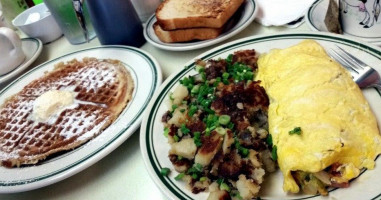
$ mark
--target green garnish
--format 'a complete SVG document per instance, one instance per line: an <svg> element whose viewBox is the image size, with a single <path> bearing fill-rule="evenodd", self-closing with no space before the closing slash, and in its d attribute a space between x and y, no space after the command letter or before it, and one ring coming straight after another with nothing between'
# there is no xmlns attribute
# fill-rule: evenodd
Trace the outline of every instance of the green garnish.
<svg viewBox="0 0 381 200"><path fill-rule="evenodd" d="M194 133L194 137L193 137L195 145L198 147L200 147L202 145L201 138L201 133L199 132L194 132L193 135Z"/></svg>
<svg viewBox="0 0 381 200"><path fill-rule="evenodd" d="M206 177L202 177L198 180L201 182L206 181L208 179Z"/></svg>
<svg viewBox="0 0 381 200"><path fill-rule="evenodd" d="M173 93L170 93L169 96L170 100L173 101L174 100Z"/></svg>
<svg viewBox="0 0 381 200"><path fill-rule="evenodd" d="M191 130L187 128L185 124L181 124L181 128L180 129L183 134L188 134L190 131Z"/></svg>
<svg viewBox="0 0 381 200"><path fill-rule="evenodd" d="M226 59L225 58L226 62L231 63L233 58L233 54L229 54L227 58Z"/></svg>
<svg viewBox="0 0 381 200"><path fill-rule="evenodd" d="M194 173L190 176L192 176L192 179L197 179L198 177L199 176L195 173Z"/></svg>
<svg viewBox="0 0 381 200"><path fill-rule="evenodd" d="M166 176L170 173L170 169L168 168L162 168L160 172L160 173L162 176Z"/></svg>
<svg viewBox="0 0 381 200"><path fill-rule="evenodd" d="M234 144L239 153L244 157L247 157L248 153L249 155L249 150L246 148L242 146L241 145L238 140L238 139L235 138Z"/></svg>
<svg viewBox="0 0 381 200"><path fill-rule="evenodd" d="M224 190L228 192L230 192L230 187L225 183L221 183L220 186L220 190Z"/></svg>
<svg viewBox="0 0 381 200"><path fill-rule="evenodd" d="M179 137L176 135L174 135L173 138L175 141L176 142L180 141L179 140Z"/></svg>
<svg viewBox="0 0 381 200"><path fill-rule="evenodd" d="M200 86L199 85L195 85L191 90L192 95L193 94L197 94L199 91Z"/></svg>
<svg viewBox="0 0 381 200"><path fill-rule="evenodd" d="M231 119L229 115L221 115L218 120L219 123L223 125L227 125L230 121L230 119Z"/></svg>
<svg viewBox="0 0 381 200"><path fill-rule="evenodd" d="M270 148L271 147L273 146L272 135L270 134L269 133L266 139L266 142Z"/></svg>
<svg viewBox="0 0 381 200"><path fill-rule="evenodd" d="M200 65L196 65L195 68L196 71L200 73L204 71L206 69L204 67Z"/></svg>
<svg viewBox="0 0 381 200"><path fill-rule="evenodd" d="M218 127L215 129L217 133L221 135L225 135L226 134L226 130L225 129L221 127Z"/></svg>
<svg viewBox="0 0 381 200"><path fill-rule="evenodd" d="M292 135L294 134L301 135L302 132L301 127L295 127L293 130L289 131L289 134Z"/></svg>
<svg viewBox="0 0 381 200"><path fill-rule="evenodd" d="M163 133L165 137L168 137L169 132L169 128L165 127L164 129L164 133Z"/></svg>
<svg viewBox="0 0 381 200"><path fill-rule="evenodd" d="M175 180L181 180L185 175L185 173L182 173L178 174L175 178Z"/></svg>
<svg viewBox="0 0 381 200"><path fill-rule="evenodd" d="M182 113L185 112L186 109L180 109L181 114Z"/></svg>
<svg viewBox="0 0 381 200"><path fill-rule="evenodd" d="M276 161L277 159L277 147L275 144L272 149L272 154L271 155L273 160Z"/></svg>
<svg viewBox="0 0 381 200"><path fill-rule="evenodd" d="M192 117L197 111L198 110L197 106L193 105L191 105L189 109L188 116Z"/></svg>
<svg viewBox="0 0 381 200"><path fill-rule="evenodd" d="M184 158L181 156L177 156L177 160L182 160Z"/></svg>
<svg viewBox="0 0 381 200"><path fill-rule="evenodd" d="M172 107L172 111L173 113L178 106L179 105L173 104Z"/></svg>

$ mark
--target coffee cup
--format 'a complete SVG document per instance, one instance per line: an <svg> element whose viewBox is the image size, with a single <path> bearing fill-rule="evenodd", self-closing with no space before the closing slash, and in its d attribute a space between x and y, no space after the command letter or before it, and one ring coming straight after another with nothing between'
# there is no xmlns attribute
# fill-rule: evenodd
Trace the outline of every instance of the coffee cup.
<svg viewBox="0 0 381 200"><path fill-rule="evenodd" d="M5 27L0 27L0 75L6 74L7 73L11 71L21 64L24 60L25 59L25 55L22 49L22 45L21 41L19 37L12 29Z"/></svg>
<svg viewBox="0 0 381 200"><path fill-rule="evenodd" d="M342 23L343 31L348 34L359 37L368 38L377 38L381 37L381 1L379 0L340 0L341 15L340 13Z"/></svg>

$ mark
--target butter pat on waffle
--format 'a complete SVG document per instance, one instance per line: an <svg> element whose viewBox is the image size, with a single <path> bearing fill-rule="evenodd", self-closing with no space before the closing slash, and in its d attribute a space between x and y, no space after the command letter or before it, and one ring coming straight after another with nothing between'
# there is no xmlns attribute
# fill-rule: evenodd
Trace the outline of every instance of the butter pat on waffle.
<svg viewBox="0 0 381 200"><path fill-rule="evenodd" d="M47 73L42 77L26 85L22 90L5 101L0 108L0 166L11 167L27 164L34 164L52 154L77 147L98 135L115 120L131 99L134 88L134 83L130 74L118 60L101 60L93 58L85 58L81 61L73 60L66 63L60 63L56 65L54 70Z"/></svg>

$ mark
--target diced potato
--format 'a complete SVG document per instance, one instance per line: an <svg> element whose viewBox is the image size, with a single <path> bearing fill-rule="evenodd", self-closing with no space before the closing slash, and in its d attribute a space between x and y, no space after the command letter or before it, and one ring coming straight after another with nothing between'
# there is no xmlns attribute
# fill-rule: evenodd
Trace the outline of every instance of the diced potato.
<svg viewBox="0 0 381 200"><path fill-rule="evenodd" d="M180 105L181 105L183 100L187 95L188 97L188 89L184 86L180 84L180 85L177 86L171 96L172 99L173 97L172 106L173 104Z"/></svg>
<svg viewBox="0 0 381 200"><path fill-rule="evenodd" d="M258 154L259 153L254 150L250 149L249 152L249 159L254 167L256 168L261 167L261 163L259 161L257 156Z"/></svg>
<svg viewBox="0 0 381 200"><path fill-rule="evenodd" d="M178 142L171 144L171 148L169 152L169 154L173 154L184 157L185 158L190 159L190 160L194 158L197 148L195 144L194 145L194 140L191 138L187 138L185 139L184 139L179 142Z"/></svg>
<svg viewBox="0 0 381 200"><path fill-rule="evenodd" d="M261 184L263 182L263 178L265 174L265 170L261 168L255 168L253 171L252 175L250 176L259 184Z"/></svg>
<svg viewBox="0 0 381 200"><path fill-rule="evenodd" d="M180 125L186 122L187 117L186 113L188 112L181 112L181 109L187 108L182 106L181 106L175 110L172 115L172 118L166 122L170 125L172 125L172 124L178 127L182 126Z"/></svg>
<svg viewBox="0 0 381 200"><path fill-rule="evenodd" d="M224 155L230 152L230 148L231 146L234 142L233 133L230 131L228 131L227 134L224 135L224 140L222 150L223 148L223 153Z"/></svg>
<svg viewBox="0 0 381 200"><path fill-rule="evenodd" d="M219 191L210 192L209 196L208 196L207 200L221 200L230 199L230 196L228 192L224 190L217 190Z"/></svg>
<svg viewBox="0 0 381 200"><path fill-rule="evenodd" d="M206 166L210 164L211 161L216 154L221 148L223 141L223 136L214 131L213 130L210 137L208 137L208 141L203 143L196 155L195 158L195 163L198 163L202 165L202 166Z"/></svg>
<svg viewBox="0 0 381 200"><path fill-rule="evenodd" d="M236 182L237 188L241 197L245 200L248 200L253 198L257 196L260 188L260 186L255 183L254 182L254 181L250 179L246 179L245 175L241 175L243 174L239 175L239 180Z"/></svg>

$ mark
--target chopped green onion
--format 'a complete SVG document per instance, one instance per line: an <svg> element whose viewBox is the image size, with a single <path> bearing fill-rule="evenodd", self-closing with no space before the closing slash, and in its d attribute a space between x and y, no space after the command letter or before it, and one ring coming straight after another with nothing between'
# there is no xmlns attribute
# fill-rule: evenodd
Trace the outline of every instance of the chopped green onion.
<svg viewBox="0 0 381 200"><path fill-rule="evenodd" d="M249 150L246 148L242 146L241 145L238 140L239 139L235 139L234 144L236 148L241 155L241 156L246 157L247 157L248 153L249 155Z"/></svg>
<svg viewBox="0 0 381 200"><path fill-rule="evenodd" d="M222 74L222 78L226 80L229 78L229 73L225 72Z"/></svg>
<svg viewBox="0 0 381 200"><path fill-rule="evenodd" d="M181 114L182 113L185 112L186 109L180 109Z"/></svg>
<svg viewBox="0 0 381 200"><path fill-rule="evenodd" d="M289 131L289 134L292 135L294 134L301 135L302 132L301 127L295 127L293 130Z"/></svg>
<svg viewBox="0 0 381 200"><path fill-rule="evenodd" d="M274 145L272 151L272 158L275 162L277 159L277 147L278 146Z"/></svg>
<svg viewBox="0 0 381 200"><path fill-rule="evenodd" d="M201 138L201 133L199 132L194 132L193 135L194 133L194 137L193 137L195 145L198 147L200 147L202 145Z"/></svg>
<svg viewBox="0 0 381 200"><path fill-rule="evenodd" d="M207 177L202 177L198 180L201 182L208 180L207 179Z"/></svg>
<svg viewBox="0 0 381 200"><path fill-rule="evenodd" d="M172 107L172 111L173 113L178 106L179 105L173 104Z"/></svg>
<svg viewBox="0 0 381 200"><path fill-rule="evenodd" d="M199 72L199 73L204 71L206 69L204 67L200 65L196 65L195 68L196 71Z"/></svg>
<svg viewBox="0 0 381 200"><path fill-rule="evenodd" d="M197 85L193 86L193 88L191 90L192 95L193 94L197 94L199 91L200 86L198 85Z"/></svg>
<svg viewBox="0 0 381 200"><path fill-rule="evenodd" d="M181 128L180 129L183 134L188 134L190 131L191 130L187 128L185 124L181 124Z"/></svg>
<svg viewBox="0 0 381 200"><path fill-rule="evenodd" d="M218 120L219 123L223 125L227 125L230 121L230 119L231 119L229 115L221 115Z"/></svg>
<svg viewBox="0 0 381 200"><path fill-rule="evenodd" d="M193 105L189 108L188 116L192 117L197 111L198 110L197 106Z"/></svg>
<svg viewBox="0 0 381 200"><path fill-rule="evenodd" d="M225 135L226 134L226 130L225 129L221 127L218 127L214 130L217 130L215 131L221 135Z"/></svg>
<svg viewBox="0 0 381 200"><path fill-rule="evenodd" d="M163 133L165 137L168 137L169 132L169 128L165 127L164 129L164 133Z"/></svg>
<svg viewBox="0 0 381 200"><path fill-rule="evenodd" d="M198 177L199 176L195 173L194 173L190 176L192 176L192 179L197 179Z"/></svg>
<svg viewBox="0 0 381 200"><path fill-rule="evenodd" d="M179 140L179 137L176 135L174 135L173 138L175 141L176 142L180 141Z"/></svg>
<svg viewBox="0 0 381 200"><path fill-rule="evenodd" d="M234 123L230 122L227 126L228 128L232 130L234 127Z"/></svg>
<svg viewBox="0 0 381 200"><path fill-rule="evenodd" d="M230 187L225 183L221 183L220 188L220 190L224 190L228 192L230 192Z"/></svg>
<svg viewBox="0 0 381 200"><path fill-rule="evenodd" d="M177 160L182 160L184 158L181 156L177 156Z"/></svg>
<svg viewBox="0 0 381 200"><path fill-rule="evenodd" d="M178 174L175 178L175 180L181 180L185 175L185 173L182 173Z"/></svg>
<svg viewBox="0 0 381 200"><path fill-rule="evenodd" d="M225 58L226 62L231 63L233 58L233 55L231 54L230 53L226 59Z"/></svg>
<svg viewBox="0 0 381 200"><path fill-rule="evenodd" d="M170 93L169 96L170 100L173 101L174 100L173 93Z"/></svg>
<svg viewBox="0 0 381 200"><path fill-rule="evenodd" d="M166 176L170 173L170 169L168 168L162 168L160 172L160 173L162 176Z"/></svg>
<svg viewBox="0 0 381 200"><path fill-rule="evenodd" d="M267 143L269 147L272 147L273 145L272 135L270 134L269 133L266 139L266 143Z"/></svg>
<svg viewBox="0 0 381 200"><path fill-rule="evenodd" d="M216 182L220 185L224 182L224 179L222 178L218 178Z"/></svg>

